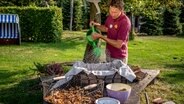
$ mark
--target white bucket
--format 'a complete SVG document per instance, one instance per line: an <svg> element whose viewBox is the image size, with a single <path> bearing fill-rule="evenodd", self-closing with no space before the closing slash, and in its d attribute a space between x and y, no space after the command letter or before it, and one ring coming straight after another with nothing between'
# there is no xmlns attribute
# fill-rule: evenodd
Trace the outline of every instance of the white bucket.
<svg viewBox="0 0 184 104"><path fill-rule="evenodd" d="M102 97L104 98L100 98L95 101L95 104L120 104L120 101L117 100L113 98L107 97Z"/></svg>
<svg viewBox="0 0 184 104"><path fill-rule="evenodd" d="M131 86L127 85L128 84L118 83L113 83L106 85L106 88L108 97L114 98L118 100L122 103L123 103L128 99L131 92Z"/></svg>

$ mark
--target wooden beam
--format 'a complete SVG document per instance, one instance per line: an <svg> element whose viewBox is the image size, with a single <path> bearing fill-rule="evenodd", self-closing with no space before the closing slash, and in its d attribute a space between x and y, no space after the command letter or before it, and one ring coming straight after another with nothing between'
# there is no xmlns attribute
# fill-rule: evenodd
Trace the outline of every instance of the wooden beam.
<svg viewBox="0 0 184 104"><path fill-rule="evenodd" d="M139 104L140 102L139 96L140 92L144 90L147 85L149 84L159 75L160 71L161 70L141 70L144 72L148 74L144 79L136 83L131 83L130 85L132 86L132 90L128 100L124 103L126 104Z"/></svg>

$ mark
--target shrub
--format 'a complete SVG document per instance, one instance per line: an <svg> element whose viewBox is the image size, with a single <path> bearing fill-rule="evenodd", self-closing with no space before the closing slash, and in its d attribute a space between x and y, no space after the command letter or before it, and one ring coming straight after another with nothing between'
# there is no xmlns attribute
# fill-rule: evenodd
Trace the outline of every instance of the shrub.
<svg viewBox="0 0 184 104"><path fill-rule="evenodd" d="M20 19L21 35L21 39L22 41L39 42L55 42L60 40L61 39L62 29L62 18L61 9L55 7L49 8L28 7L1 7L0 9L0 13L7 13L14 14L18 14Z"/></svg>
<svg viewBox="0 0 184 104"><path fill-rule="evenodd" d="M15 5L11 2L9 2L5 0L1 0L0 2L0 6L13 6Z"/></svg>

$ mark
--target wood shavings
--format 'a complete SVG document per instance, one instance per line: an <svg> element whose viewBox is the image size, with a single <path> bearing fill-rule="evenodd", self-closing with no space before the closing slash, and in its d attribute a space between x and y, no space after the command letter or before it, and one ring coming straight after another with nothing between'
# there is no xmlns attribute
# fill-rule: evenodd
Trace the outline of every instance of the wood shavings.
<svg viewBox="0 0 184 104"><path fill-rule="evenodd" d="M55 90L50 93L51 94L47 96L43 99L46 101L52 104L92 104L93 102L90 96L88 96L84 95L84 90L78 87L73 87L67 90L65 89L58 90Z"/></svg>

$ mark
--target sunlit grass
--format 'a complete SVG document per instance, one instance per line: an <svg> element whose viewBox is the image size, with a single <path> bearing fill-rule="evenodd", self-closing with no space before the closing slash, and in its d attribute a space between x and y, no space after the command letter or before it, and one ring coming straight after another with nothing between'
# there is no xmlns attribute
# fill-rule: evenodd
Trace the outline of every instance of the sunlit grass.
<svg viewBox="0 0 184 104"><path fill-rule="evenodd" d="M38 76L33 69L35 68L34 63L35 62L46 64L52 62L72 62L84 59L83 58L84 52L86 47L85 32L73 32L65 31L61 42L57 43L23 43L19 46L14 45L0 46L0 103L8 104L12 104L16 103L21 104L42 104L42 92L40 88ZM157 97L161 97L167 100L172 100L179 104L184 103L184 42L184 38L171 37L157 36L148 36L144 37L136 37L135 41L129 41L129 64L134 65L138 65L142 68L149 69L162 70L155 84L148 86L145 90L148 94L150 96L150 100ZM144 103L144 96L140 96L143 103Z"/></svg>

